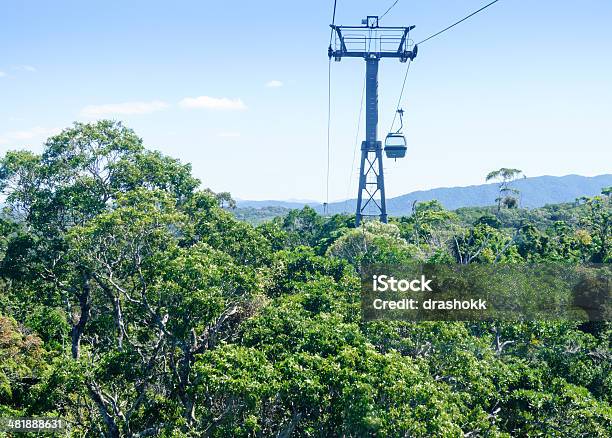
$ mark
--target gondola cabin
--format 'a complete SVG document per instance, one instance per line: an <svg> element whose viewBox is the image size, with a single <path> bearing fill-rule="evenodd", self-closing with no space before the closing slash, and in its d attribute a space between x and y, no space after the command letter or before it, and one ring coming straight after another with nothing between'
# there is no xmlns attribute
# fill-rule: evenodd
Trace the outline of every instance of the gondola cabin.
<svg viewBox="0 0 612 438"><path fill-rule="evenodd" d="M391 133L386 136L384 150L387 158L391 158L395 159L400 158L404 158L407 150L406 144L406 140L403 134L397 133Z"/></svg>

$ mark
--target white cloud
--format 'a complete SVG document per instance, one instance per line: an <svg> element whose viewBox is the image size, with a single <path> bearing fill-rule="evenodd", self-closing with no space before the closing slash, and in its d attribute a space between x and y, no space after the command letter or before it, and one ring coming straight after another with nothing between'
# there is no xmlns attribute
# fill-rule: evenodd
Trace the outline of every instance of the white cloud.
<svg viewBox="0 0 612 438"><path fill-rule="evenodd" d="M283 86L285 84L281 81L277 80L271 80L265 84L266 87L271 88L278 88Z"/></svg>
<svg viewBox="0 0 612 438"><path fill-rule="evenodd" d="M36 72L37 70L36 68L30 65L17 65L12 67L14 68L12 69L18 70L30 72Z"/></svg>
<svg viewBox="0 0 612 438"><path fill-rule="evenodd" d="M0 136L0 145L14 145L20 143L31 141L42 141L51 136L60 133L62 129L56 128L51 128L35 127L28 130L20 130L7 132L1 135Z"/></svg>
<svg viewBox="0 0 612 438"><path fill-rule="evenodd" d="M0 72L0 77L4 77L8 75L4 72L2 71L1 71Z"/></svg>
<svg viewBox="0 0 612 438"><path fill-rule="evenodd" d="M194 98L188 97L181 100L179 104L182 108L193 109L201 109L199 108L218 110L243 110L248 109L241 99L233 99L222 97L223 98L218 98L207 96L200 96Z"/></svg>
<svg viewBox="0 0 612 438"><path fill-rule="evenodd" d="M94 118L112 115L133 115L146 114L162 110L170 106L165 102L155 100L157 101L143 102L128 102L112 104L90 105L83 108L80 112L81 116Z"/></svg>
<svg viewBox="0 0 612 438"><path fill-rule="evenodd" d="M242 135L238 132L221 132L217 134L218 137L225 138L236 138L241 136Z"/></svg>

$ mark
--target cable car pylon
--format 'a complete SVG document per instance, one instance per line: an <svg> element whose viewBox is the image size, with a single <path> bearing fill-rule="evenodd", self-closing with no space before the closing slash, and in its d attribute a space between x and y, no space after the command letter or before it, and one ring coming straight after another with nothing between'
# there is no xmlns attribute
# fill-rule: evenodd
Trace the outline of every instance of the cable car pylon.
<svg viewBox="0 0 612 438"><path fill-rule="evenodd" d="M416 26L402 27L380 27L378 16L368 16L362 22L362 26L346 26L330 25L335 36L334 47L330 44L328 51L329 58L339 62L343 57L363 58L366 63L366 137L361 146L361 158L355 222L358 227L365 216L379 216L381 222L387 223L387 216L384 179L382 145L378 138L378 69L380 60L386 58L396 58L403 62L416 58L418 49L416 45L409 50L409 32ZM389 151L385 150L389 158L400 158L405 155L405 148L401 156L399 149L392 149L403 146L399 144L391 145ZM390 143L396 142L400 139L392 133ZM366 214L369 206L373 208L376 214ZM405 147L405 138L401 135Z"/></svg>

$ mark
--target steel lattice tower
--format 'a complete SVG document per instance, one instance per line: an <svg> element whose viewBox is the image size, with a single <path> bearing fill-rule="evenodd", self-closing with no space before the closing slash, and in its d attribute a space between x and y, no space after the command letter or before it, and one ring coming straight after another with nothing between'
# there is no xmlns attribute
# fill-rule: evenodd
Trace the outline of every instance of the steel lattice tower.
<svg viewBox="0 0 612 438"><path fill-rule="evenodd" d="M338 62L344 57L364 58L366 64L366 131L365 139L361 145L361 157L356 212L356 227L360 224L364 216L378 216L382 222L387 223L387 217L383 164L382 143L378 139L378 69L380 60L384 58L397 58L402 62L415 59L418 49L416 45L409 51L409 32L416 26L404 27L379 27L378 16L369 16L362 22L362 26L344 26L330 25L335 32L334 47L330 46L328 50L328 56ZM366 214L366 208L373 204L378 214Z"/></svg>

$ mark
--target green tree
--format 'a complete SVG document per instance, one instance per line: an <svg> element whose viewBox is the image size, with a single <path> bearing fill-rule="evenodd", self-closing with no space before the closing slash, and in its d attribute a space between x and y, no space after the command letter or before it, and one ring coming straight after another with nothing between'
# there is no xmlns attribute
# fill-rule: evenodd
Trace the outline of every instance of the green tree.
<svg viewBox="0 0 612 438"><path fill-rule="evenodd" d="M359 269L362 263L400 263L418 259L421 255L419 249L414 245L409 244L401 236L399 226L392 224L385 224L375 221L368 221L358 228L346 230L327 250L327 255L345 260Z"/></svg>
<svg viewBox="0 0 612 438"><path fill-rule="evenodd" d="M519 200L518 195L521 193L510 185L521 176L522 171L518 169L508 168L501 168L487 174L486 181L494 180L498 180L499 192L499 196L496 198L497 208L500 212L502 205L510 209L519 207Z"/></svg>
<svg viewBox="0 0 612 438"><path fill-rule="evenodd" d="M7 416L17 416L26 414L24 407L29 396L28 388L31 381L39 379L45 368L42 341L37 336L24 333L18 326L14 319L0 315L0 415Z"/></svg>
<svg viewBox="0 0 612 438"><path fill-rule="evenodd" d="M583 227L585 243L590 243L593 249L591 261L595 263L606 263L612 261L612 199L609 188L602 191L602 195L584 199L585 213L580 219L579 224Z"/></svg>

